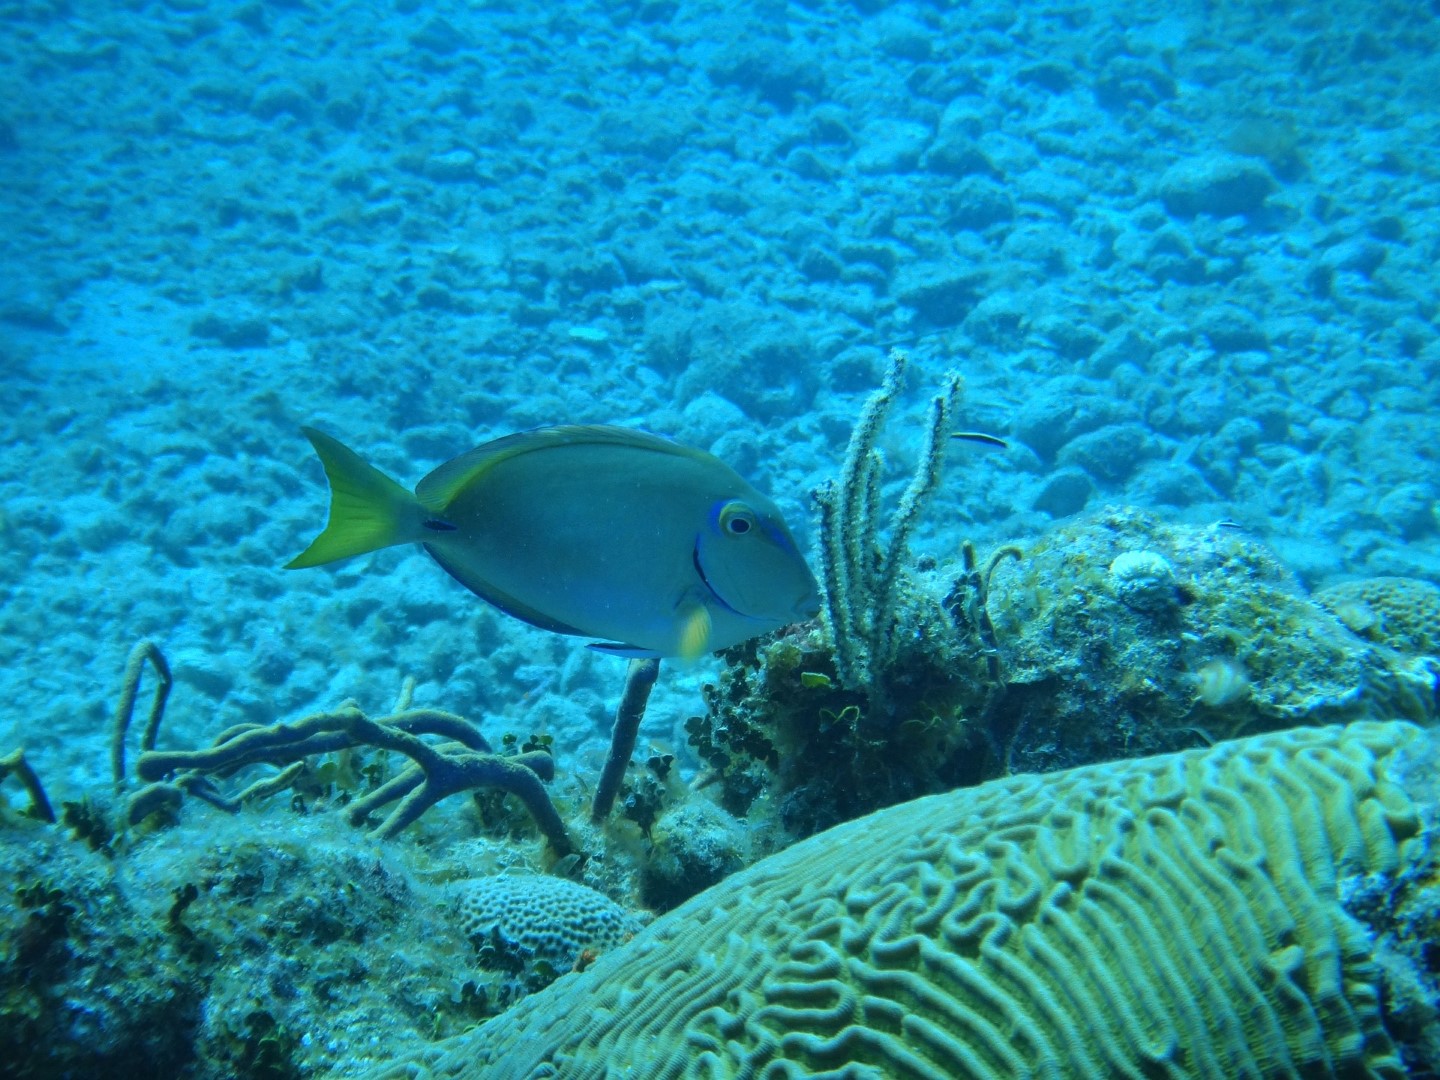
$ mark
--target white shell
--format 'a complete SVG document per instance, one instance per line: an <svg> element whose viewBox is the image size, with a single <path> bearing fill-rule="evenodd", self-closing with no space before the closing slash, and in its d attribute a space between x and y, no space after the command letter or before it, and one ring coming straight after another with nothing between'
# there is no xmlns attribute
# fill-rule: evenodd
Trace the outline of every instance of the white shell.
<svg viewBox="0 0 1440 1080"><path fill-rule="evenodd" d="M1109 570L1112 586L1118 599L1136 610L1151 612L1165 611L1178 603L1174 569L1168 560L1157 551L1143 550L1125 552L1117 556L1110 565Z"/></svg>

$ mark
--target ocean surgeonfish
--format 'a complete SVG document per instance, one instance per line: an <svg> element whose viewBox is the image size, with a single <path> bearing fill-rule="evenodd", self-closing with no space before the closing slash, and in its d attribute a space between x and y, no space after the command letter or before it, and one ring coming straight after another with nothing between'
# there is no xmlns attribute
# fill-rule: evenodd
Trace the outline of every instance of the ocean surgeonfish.
<svg viewBox="0 0 1440 1080"><path fill-rule="evenodd" d="M483 599L525 622L550 631L603 639L592 648L628 656L699 656L815 615L820 608L816 582L776 506L716 457L650 433L614 426L556 426L500 437L441 465L409 492L326 433L304 428L322 463L331 488L330 518L323 532L287 568L311 567L395 545L417 542L453 577Z"/></svg>

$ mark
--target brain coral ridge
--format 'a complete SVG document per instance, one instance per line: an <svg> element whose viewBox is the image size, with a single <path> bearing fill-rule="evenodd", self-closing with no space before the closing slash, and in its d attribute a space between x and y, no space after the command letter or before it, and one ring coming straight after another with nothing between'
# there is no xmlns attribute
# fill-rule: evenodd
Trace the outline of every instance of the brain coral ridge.
<svg viewBox="0 0 1440 1080"><path fill-rule="evenodd" d="M1383 1022L1381 975L1364 925L1341 907L1338 885L1352 875L1401 873L1426 857L1420 812L1399 775L1419 755L1435 756L1434 737L1408 724L1367 724L1267 734L1199 750L1040 775L1024 775L899 805L817 835L739 873L657 920L630 942L480 1028L377 1075L483 1078L832 1078L1401 1077L1401 1056Z"/></svg>

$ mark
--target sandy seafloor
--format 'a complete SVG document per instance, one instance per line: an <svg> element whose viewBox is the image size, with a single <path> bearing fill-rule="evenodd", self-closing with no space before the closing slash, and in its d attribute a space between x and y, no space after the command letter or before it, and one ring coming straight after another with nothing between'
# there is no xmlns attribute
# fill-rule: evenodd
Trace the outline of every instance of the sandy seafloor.
<svg viewBox="0 0 1440 1080"><path fill-rule="evenodd" d="M326 570L281 571L324 522L325 482L299 426L323 426L405 483L487 438L547 423L636 423L715 452L773 496L808 543L814 536L810 490L835 474L855 417L894 342L912 349L909 391L884 440L896 493L909 476L927 398L950 367L967 378L960 425L1007 437L1008 452L958 444L914 548L945 560L969 537L982 547L1035 536L1071 515L1112 503L1150 508L1171 521L1233 520L1272 546L1309 586L1370 574L1440 577L1440 334L1440 3L686 3L227 3L0 3L0 751L21 744L59 798L107 785L106 729L125 655L140 636L159 641L178 673L164 739L191 746L238 720L273 721L352 697L378 714L413 675L419 701L471 715L489 731L553 732L561 769L591 769L619 689L622 663L489 611L416 551L390 550ZM669 666L644 734L672 744L714 662Z"/></svg>
<svg viewBox="0 0 1440 1080"><path fill-rule="evenodd" d="M1008 453L958 445L916 548L946 558L966 536L983 546L1042 533L1055 519L1112 502L1154 508L1171 520L1234 519L1274 546L1310 585L1377 572L1435 578L1440 568L1436 309L1440 299L1440 14L1433 3L890 5L876 3L236 4L11 2L0 7L0 496L0 747L23 743L51 783L71 792L103 781L103 731L126 650L142 635L160 641L179 673L166 734L186 745L242 718L267 721L351 697L380 712L413 674L419 697L492 723L553 730L562 752L605 731L621 665L487 610L415 551L391 550L330 570L280 571L323 523L326 489L300 424L324 426L405 482L494 435L553 422L633 422L714 451L774 496L801 533L812 535L809 490L834 473L860 403L877 381L886 345L908 341L914 357L905 409L886 436L896 488L906 479L926 396L950 366L968 379L961 423L1010 438ZM696 702L706 663L667 674L646 733L663 739Z"/></svg>

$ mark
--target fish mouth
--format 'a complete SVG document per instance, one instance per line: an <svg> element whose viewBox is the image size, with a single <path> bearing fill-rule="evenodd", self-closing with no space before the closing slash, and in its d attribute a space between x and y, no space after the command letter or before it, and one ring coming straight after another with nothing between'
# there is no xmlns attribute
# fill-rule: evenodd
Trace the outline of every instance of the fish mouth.
<svg viewBox="0 0 1440 1080"><path fill-rule="evenodd" d="M743 618L776 623L781 622L780 617L774 614L756 614L737 607L717 589L706 572L701 555L700 543L698 536L692 550L692 564L704 588L723 609ZM795 621L806 621L817 617L821 610L821 600L813 584L791 607L790 612Z"/></svg>

